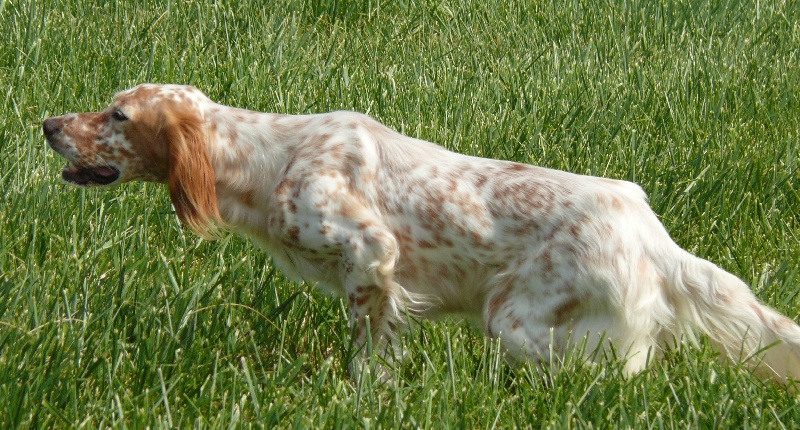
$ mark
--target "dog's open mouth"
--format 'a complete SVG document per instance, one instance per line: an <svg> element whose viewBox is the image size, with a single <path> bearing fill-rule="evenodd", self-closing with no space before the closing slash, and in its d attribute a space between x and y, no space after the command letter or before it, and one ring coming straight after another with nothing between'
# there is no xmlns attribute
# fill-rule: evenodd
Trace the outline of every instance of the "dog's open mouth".
<svg viewBox="0 0 800 430"><path fill-rule="evenodd" d="M72 165L67 165L62 172L62 178L67 182L79 185L107 185L112 183L118 179L120 175L119 170L112 166L86 167L79 167Z"/></svg>

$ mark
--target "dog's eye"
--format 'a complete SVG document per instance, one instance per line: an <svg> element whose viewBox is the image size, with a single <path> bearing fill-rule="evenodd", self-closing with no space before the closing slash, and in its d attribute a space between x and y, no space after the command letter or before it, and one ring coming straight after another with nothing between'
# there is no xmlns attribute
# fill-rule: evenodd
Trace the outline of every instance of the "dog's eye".
<svg viewBox="0 0 800 430"><path fill-rule="evenodd" d="M112 116L115 120L120 121L124 121L128 119L128 118L120 109L116 109L112 114Z"/></svg>

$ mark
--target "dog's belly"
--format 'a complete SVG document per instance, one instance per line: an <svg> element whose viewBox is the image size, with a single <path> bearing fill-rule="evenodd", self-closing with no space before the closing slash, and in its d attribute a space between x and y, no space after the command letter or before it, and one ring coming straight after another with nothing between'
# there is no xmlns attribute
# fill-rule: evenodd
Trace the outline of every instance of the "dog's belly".
<svg viewBox="0 0 800 430"><path fill-rule="evenodd" d="M431 318L441 314L454 313L479 316L484 306L487 293L502 266L494 264L486 264L478 261L466 253L458 253L455 249L441 248L419 249L411 250L401 245L401 251L395 271L395 281L408 291L425 303L423 316Z"/></svg>

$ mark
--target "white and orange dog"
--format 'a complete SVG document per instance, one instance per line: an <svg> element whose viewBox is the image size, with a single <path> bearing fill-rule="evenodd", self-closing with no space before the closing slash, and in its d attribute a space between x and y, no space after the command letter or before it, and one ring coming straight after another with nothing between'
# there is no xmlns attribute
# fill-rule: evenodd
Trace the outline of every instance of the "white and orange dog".
<svg viewBox="0 0 800 430"><path fill-rule="evenodd" d="M219 105L191 86L145 84L123 92L102 112L65 115L44 120L43 129L49 146L70 162L61 175L66 182L82 186L105 186L136 180L166 183L178 217L200 235L207 237L218 227L235 229L259 243L289 276L310 281L347 300L355 345L364 345L369 335L389 359L399 354L392 340L409 315L428 318L445 313L459 313L475 321L491 338L499 338L511 359L550 363L578 339L587 339L587 352L611 346L624 357L626 374L642 371L651 356L698 330L706 334L720 353L754 368L762 375L781 382L800 376L800 326L757 301L745 283L706 260L692 256L675 244L648 205L644 191L633 183L579 175L518 163L478 158L450 152L432 143L406 137L359 113L346 112L296 116L260 113Z"/></svg>

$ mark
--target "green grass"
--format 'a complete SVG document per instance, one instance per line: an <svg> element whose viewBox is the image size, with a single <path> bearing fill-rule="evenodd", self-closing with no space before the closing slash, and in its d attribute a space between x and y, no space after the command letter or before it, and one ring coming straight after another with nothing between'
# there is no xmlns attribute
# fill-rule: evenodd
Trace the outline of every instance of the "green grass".
<svg viewBox="0 0 800 430"><path fill-rule="evenodd" d="M73 2L0 0L0 293L0 428L192 427L453 428L626 428L795 427L800 420L798 398L779 387L763 384L741 369L718 365L708 347L683 349L631 379L621 378L621 365L591 366L570 358L561 371L544 376L503 365L496 346L461 321L425 322L405 339L410 359L394 374L395 386L353 381L347 376L348 338L344 303L284 279L268 256L237 236L206 243L179 226L164 188L150 184L132 184L110 190L80 190L59 181L63 161L45 148L39 125L49 115L104 108L115 92L145 81L193 84L222 103L266 111L301 113L346 109L362 111L407 134L440 143L456 151L635 181L651 195L651 204L680 245L744 278L762 300L792 317L799 315L800 271L800 5L795 1L582 0L570 1L445 0L351 1L321 0L268 3L178 1L164 2Z"/></svg>

